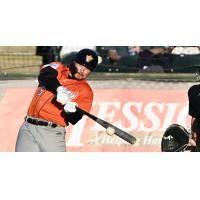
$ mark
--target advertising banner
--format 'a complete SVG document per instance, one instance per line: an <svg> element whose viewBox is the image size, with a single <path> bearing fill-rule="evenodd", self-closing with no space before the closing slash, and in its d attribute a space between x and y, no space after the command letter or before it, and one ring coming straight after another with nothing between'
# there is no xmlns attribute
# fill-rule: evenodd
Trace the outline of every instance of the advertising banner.
<svg viewBox="0 0 200 200"><path fill-rule="evenodd" d="M94 100L91 112L94 115L108 122L133 135L138 139L135 145L130 144L115 135L109 136L106 132L104 128L89 118L85 116L74 126L71 125L66 128L66 147L67 151L112 152L149 152L160 151L160 144L162 135L165 130L170 124L175 123L188 127L190 123L190 118L188 115L188 106L187 91L183 89L182 90L136 89L94 89ZM14 151L17 134L26 114L30 102L33 96L35 89L29 88L8 88L5 92L0 102L0 107L1 111L0 116L1 120L0 127L0 151Z"/></svg>

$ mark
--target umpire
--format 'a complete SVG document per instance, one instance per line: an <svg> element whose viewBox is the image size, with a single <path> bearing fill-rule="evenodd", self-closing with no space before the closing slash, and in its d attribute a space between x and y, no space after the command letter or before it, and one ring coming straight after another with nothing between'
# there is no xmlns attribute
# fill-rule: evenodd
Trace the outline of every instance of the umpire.
<svg viewBox="0 0 200 200"><path fill-rule="evenodd" d="M193 85L193 86L189 88L188 92L189 106L189 114L192 118L191 119L191 126L192 136L196 143L196 148L195 148L197 152L200 152L200 86L199 84L197 85Z"/></svg>
<svg viewBox="0 0 200 200"><path fill-rule="evenodd" d="M43 66L38 78L39 84L28 109L27 115L19 131L15 149L18 152L62 152L66 151L65 138L65 128L70 123L74 125L84 116L76 111L76 106L78 106L89 113L91 108L93 99L93 92L86 79L90 73L94 70L98 63L98 56L93 50L87 49L83 49L77 53L69 66L65 66L59 62L53 62Z"/></svg>

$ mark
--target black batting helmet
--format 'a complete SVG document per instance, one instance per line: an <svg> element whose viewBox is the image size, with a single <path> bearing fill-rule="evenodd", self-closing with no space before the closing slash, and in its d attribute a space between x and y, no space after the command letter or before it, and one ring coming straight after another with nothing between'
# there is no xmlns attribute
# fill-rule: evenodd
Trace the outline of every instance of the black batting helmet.
<svg viewBox="0 0 200 200"><path fill-rule="evenodd" d="M182 126L178 124L173 124L169 126L164 133L164 134L161 141L161 150L164 152L179 152L183 151L187 148L189 144L189 140L191 137L191 133L186 129Z"/></svg>
<svg viewBox="0 0 200 200"><path fill-rule="evenodd" d="M83 49L79 51L76 55L74 61L79 64L84 66L90 70L93 71L96 66L97 66L98 62L98 57L96 53L94 53L96 52L90 49Z"/></svg>

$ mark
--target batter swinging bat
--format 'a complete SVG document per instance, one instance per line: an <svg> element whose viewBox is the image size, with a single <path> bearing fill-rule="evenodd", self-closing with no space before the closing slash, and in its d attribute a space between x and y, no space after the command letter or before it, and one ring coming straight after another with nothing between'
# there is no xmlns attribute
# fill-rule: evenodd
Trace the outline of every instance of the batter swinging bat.
<svg viewBox="0 0 200 200"><path fill-rule="evenodd" d="M135 144L136 140L137 139L133 136L127 133L113 125L93 115L85 111L78 107L76 107L76 108L78 112L87 116L98 123L102 126L107 129L107 128L111 128L114 129L114 134L118 136L124 140L131 144Z"/></svg>

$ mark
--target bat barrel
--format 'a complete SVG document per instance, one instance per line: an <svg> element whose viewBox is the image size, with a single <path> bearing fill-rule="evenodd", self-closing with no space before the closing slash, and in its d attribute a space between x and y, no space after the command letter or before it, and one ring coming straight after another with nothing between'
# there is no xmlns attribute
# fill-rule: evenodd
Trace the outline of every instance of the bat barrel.
<svg viewBox="0 0 200 200"><path fill-rule="evenodd" d="M113 128L115 131L115 133L114 134L118 136L124 140L131 144L135 144L136 140L137 139L133 136L116 127L109 123L89 113L85 111L78 107L76 107L76 108L78 112L86 115L98 123L102 126L107 129L109 127Z"/></svg>
<svg viewBox="0 0 200 200"><path fill-rule="evenodd" d="M135 144L136 140L137 139L133 136L121 130L119 130L117 129L118 130L114 129L116 130L115 133L115 134L124 140L131 144Z"/></svg>
<svg viewBox="0 0 200 200"><path fill-rule="evenodd" d="M131 144L135 144L136 142L136 138L131 135L125 135L121 138L123 139L129 143Z"/></svg>

